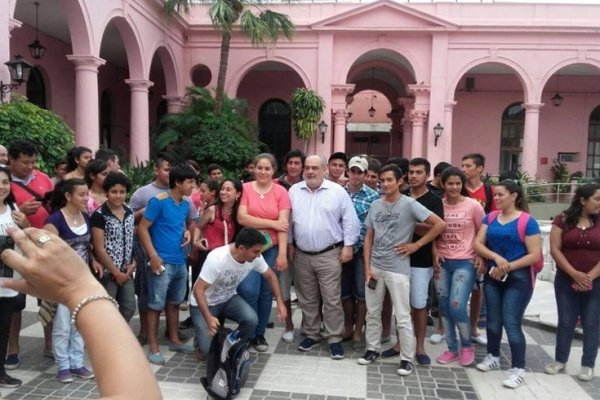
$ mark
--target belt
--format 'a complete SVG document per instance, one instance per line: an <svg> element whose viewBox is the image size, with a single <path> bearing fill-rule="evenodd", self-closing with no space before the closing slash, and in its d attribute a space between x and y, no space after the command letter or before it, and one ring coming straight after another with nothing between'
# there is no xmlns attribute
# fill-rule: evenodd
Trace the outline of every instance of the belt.
<svg viewBox="0 0 600 400"><path fill-rule="evenodd" d="M344 243L345 242L341 241L339 242L334 244L323 249L319 251L306 251L299 248L297 249L303 253L310 255L318 255L332 250L341 247L343 247Z"/></svg>

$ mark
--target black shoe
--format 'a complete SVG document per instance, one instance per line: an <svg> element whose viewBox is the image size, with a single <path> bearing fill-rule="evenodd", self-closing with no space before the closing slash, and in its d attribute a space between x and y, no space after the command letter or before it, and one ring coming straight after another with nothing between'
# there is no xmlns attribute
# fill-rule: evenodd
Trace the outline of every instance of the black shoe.
<svg viewBox="0 0 600 400"><path fill-rule="evenodd" d="M413 369L413 366L411 362L406 360L401 360L400 363L399 369L397 370L397 374L403 376L407 376L411 374Z"/></svg>
<svg viewBox="0 0 600 400"><path fill-rule="evenodd" d="M357 360L358 365L367 365L372 363L378 359L380 355L380 353L372 350L367 350L362 357Z"/></svg>
<svg viewBox="0 0 600 400"><path fill-rule="evenodd" d="M275 327L275 323L273 322L268 322L267 324L267 328L270 329L274 328Z"/></svg>
<svg viewBox="0 0 600 400"><path fill-rule="evenodd" d="M264 336L262 335L258 335L253 339L251 340L251 344L254 349L258 352L266 352L269 348L269 346Z"/></svg>
<svg viewBox="0 0 600 400"><path fill-rule="evenodd" d="M184 330L189 329L193 327L193 322L190 316L183 321L182 320L179 324L179 330Z"/></svg>
<svg viewBox="0 0 600 400"><path fill-rule="evenodd" d="M4 376L0 377L0 387L11 388L15 388L21 386L22 382L21 380L14 378L10 377L10 376L5 374Z"/></svg>

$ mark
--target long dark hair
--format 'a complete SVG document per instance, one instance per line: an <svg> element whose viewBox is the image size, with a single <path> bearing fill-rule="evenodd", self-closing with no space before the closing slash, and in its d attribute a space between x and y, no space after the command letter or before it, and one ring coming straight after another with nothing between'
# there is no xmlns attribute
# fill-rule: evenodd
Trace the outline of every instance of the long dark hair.
<svg viewBox="0 0 600 400"><path fill-rule="evenodd" d="M243 185L240 180L232 178L227 178L222 181L218 192L216 201L215 206L221 219L224 220L222 212L223 203L220 197L220 191L223 184L227 182L231 182L233 186L240 195L239 199L234 202L231 213L231 217L233 222L236 234L240 231L241 227L238 221L237 214L240 202L241 196L243 193Z"/></svg>
<svg viewBox="0 0 600 400"><path fill-rule="evenodd" d="M88 152L94 154L90 148L83 146L77 146L79 147L74 147L70 149L67 153L67 171L70 172L74 170L78 167L77 160L82 154Z"/></svg>
<svg viewBox="0 0 600 400"><path fill-rule="evenodd" d="M444 187L446 182L451 176L455 176L459 177L462 183L461 192L461 196L470 197L466 187L467 179L463 172L457 167L452 166L447 168L442 172L441 177L442 186ZM445 186L443 190L445 191Z"/></svg>
<svg viewBox="0 0 600 400"><path fill-rule="evenodd" d="M501 181L495 186L501 186L505 188L510 194L516 193L517 195L515 199L515 208L520 211L529 212L528 204L520 181L513 179L505 179Z"/></svg>
<svg viewBox="0 0 600 400"><path fill-rule="evenodd" d="M52 197L51 204L51 208L52 212L56 212L65 206L67 202L66 197L66 193L74 194L75 187L79 186L83 186L87 187L86 183L83 179L77 178L73 178L66 180L62 180L56 184Z"/></svg>
<svg viewBox="0 0 600 400"><path fill-rule="evenodd" d="M15 204L16 202L14 195L12 191L12 187L9 187L9 193L5 199L4 200L4 204L10 205L11 204ZM8 177L10 183L11 182L12 184L12 177L10 171L10 170L7 166L1 165L0 166L0 172L4 172Z"/></svg>
<svg viewBox="0 0 600 400"><path fill-rule="evenodd" d="M577 224L582 213L583 207L581 200L587 200L594 195L597 190L600 190L600 185L595 183L589 183L581 186L576 189L575 193L570 206L563 212L564 218L564 223L570 228L574 228ZM597 219L597 215L590 215L591 220L595 224Z"/></svg>

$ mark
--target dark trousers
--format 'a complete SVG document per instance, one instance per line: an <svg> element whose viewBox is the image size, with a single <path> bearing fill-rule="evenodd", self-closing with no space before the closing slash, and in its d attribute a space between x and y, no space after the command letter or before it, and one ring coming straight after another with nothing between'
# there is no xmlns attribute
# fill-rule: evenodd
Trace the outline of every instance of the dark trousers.
<svg viewBox="0 0 600 400"><path fill-rule="evenodd" d="M13 297L0 297L0 376L4 376L6 373L4 365L7 354L7 350L12 316L17 307L18 300L18 296Z"/></svg>

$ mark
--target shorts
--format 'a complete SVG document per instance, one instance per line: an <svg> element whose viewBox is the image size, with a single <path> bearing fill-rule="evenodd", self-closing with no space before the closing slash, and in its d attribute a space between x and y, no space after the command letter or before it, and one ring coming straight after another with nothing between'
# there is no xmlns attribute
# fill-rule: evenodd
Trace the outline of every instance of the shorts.
<svg viewBox="0 0 600 400"><path fill-rule="evenodd" d="M181 264L175 264L163 263L165 271L159 275L157 275L148 270L148 288L147 307L152 310L156 311L160 311L164 309L166 304L180 304L184 302L187 282L187 268L185 263Z"/></svg>
<svg viewBox="0 0 600 400"><path fill-rule="evenodd" d="M426 309L429 289L429 284L433 275L433 267L411 267L410 290L410 303L412 308L417 309Z"/></svg>
<svg viewBox="0 0 600 400"><path fill-rule="evenodd" d="M349 262L342 264L341 285L341 299L344 300L352 298L353 300L365 301L365 289L364 266L363 250L362 249L353 255L353 257Z"/></svg>

